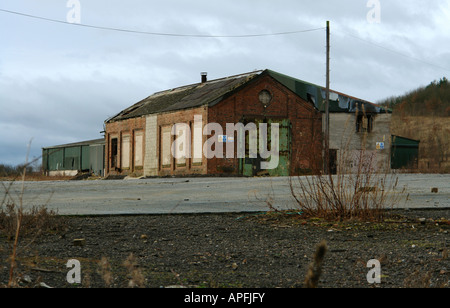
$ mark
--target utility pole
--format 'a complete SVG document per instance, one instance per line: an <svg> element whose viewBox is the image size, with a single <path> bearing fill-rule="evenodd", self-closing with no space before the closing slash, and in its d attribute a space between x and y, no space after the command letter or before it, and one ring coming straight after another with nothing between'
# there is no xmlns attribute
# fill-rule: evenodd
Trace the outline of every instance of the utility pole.
<svg viewBox="0 0 450 308"><path fill-rule="evenodd" d="M329 153L330 123L329 109L330 91L330 24L327 20L326 33L326 39L327 43L326 50L326 91L325 112L326 116L325 117L325 134L324 139L325 137L324 158L324 170L325 174L330 174Z"/></svg>

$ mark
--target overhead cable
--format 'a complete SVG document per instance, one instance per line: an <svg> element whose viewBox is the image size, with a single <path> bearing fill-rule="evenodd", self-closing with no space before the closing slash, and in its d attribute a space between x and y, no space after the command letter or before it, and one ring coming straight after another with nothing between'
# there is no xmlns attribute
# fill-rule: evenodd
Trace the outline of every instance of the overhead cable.
<svg viewBox="0 0 450 308"><path fill-rule="evenodd" d="M262 37L273 36L288 35L292 35L302 33L317 31L326 29L324 27L311 29L292 31L272 33L258 34L229 35L217 35L195 34L166 33L141 31L135 30L118 28L99 26L86 24L76 23L70 23L70 22L53 19L32 15L19 12L2 9L0 9L0 12L3 12L46 21L57 23L65 24L82 27L104 30L140 34L157 36L180 37L203 38L241 38Z"/></svg>
<svg viewBox="0 0 450 308"><path fill-rule="evenodd" d="M343 33L343 34L351 37L364 42L366 43L385 50L400 56L411 59L415 61L420 62L424 64L438 68L443 70L450 71L450 69L445 67L440 66L436 64L428 62L423 60L392 49L386 47L368 40L362 38L356 35L347 32L341 31L339 32Z"/></svg>

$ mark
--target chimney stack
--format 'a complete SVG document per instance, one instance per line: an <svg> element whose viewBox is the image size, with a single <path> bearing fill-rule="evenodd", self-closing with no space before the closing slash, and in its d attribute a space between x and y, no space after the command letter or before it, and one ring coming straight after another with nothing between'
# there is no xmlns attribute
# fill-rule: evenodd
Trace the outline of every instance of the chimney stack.
<svg viewBox="0 0 450 308"><path fill-rule="evenodd" d="M206 83L207 81L207 72L202 72L201 75L201 81L202 83Z"/></svg>

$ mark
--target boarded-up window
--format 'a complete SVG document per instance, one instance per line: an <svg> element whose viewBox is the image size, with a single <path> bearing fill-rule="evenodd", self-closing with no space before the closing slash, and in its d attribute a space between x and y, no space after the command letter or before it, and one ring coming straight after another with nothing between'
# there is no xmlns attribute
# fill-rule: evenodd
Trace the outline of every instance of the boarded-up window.
<svg viewBox="0 0 450 308"><path fill-rule="evenodd" d="M141 131L137 131L139 132L135 132L134 152L134 156L135 166L140 167L144 166L143 165L143 132Z"/></svg>
<svg viewBox="0 0 450 308"><path fill-rule="evenodd" d="M194 121L193 126L192 150L192 163L197 165L202 163L203 149L203 125L201 121Z"/></svg>
<svg viewBox="0 0 450 308"><path fill-rule="evenodd" d="M130 168L130 135L128 134L122 136L122 140L121 155L122 159L121 163L121 167L127 169L125 168Z"/></svg>
<svg viewBox="0 0 450 308"><path fill-rule="evenodd" d="M173 133L175 133L176 138L173 144L173 152L176 159L176 164L179 166L186 166L186 158L190 157L189 151L190 153L190 128L188 124L181 124L176 124L173 128Z"/></svg>
<svg viewBox="0 0 450 308"><path fill-rule="evenodd" d="M162 150L161 154L162 166L165 167L169 167L171 164L171 157L172 159L171 150L171 127L167 126L168 127L162 127L161 132L161 146Z"/></svg>

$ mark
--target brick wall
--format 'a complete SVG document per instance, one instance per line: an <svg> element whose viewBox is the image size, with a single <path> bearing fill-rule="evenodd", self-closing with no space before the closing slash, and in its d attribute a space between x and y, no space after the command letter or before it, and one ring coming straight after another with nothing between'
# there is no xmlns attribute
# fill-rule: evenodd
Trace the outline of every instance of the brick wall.
<svg viewBox="0 0 450 308"><path fill-rule="evenodd" d="M242 89L224 100L215 106L209 108L208 115L208 123L217 122L225 128L227 123L237 123L241 121L253 121L256 119L289 119L292 125L291 134L291 159L289 168L291 175L308 172L314 172L321 168L322 134L321 130L322 120L322 115L309 103L304 101L294 93L279 83L269 76L264 76L249 83ZM212 159L208 161L208 174L219 174L224 173L239 174L239 159ZM264 90L268 91L272 97L270 104L265 108L260 99L260 93Z"/></svg>
<svg viewBox="0 0 450 308"><path fill-rule="evenodd" d="M134 136L137 131L144 132L144 135L142 149L145 149L145 139L146 117L139 117L116 122L108 123L105 126L106 136L105 157L106 175L127 175L132 174L139 175L143 175L143 166L135 166L135 155ZM130 146L128 155L130 159L129 168L122 168L122 155L123 157L122 143L123 135L130 135ZM115 166L112 165L111 141L113 138L117 138L117 162ZM144 157L144 165L145 163L145 155Z"/></svg>
<svg viewBox="0 0 450 308"><path fill-rule="evenodd" d="M162 130L165 128L172 128L173 125L182 123L188 125L191 135L191 141L194 140L194 124L195 116L202 116L203 125L206 125L208 111L207 107L201 107L190 109L177 111L158 115L157 122L157 140L156 144L158 156L158 175L162 176L173 175L187 175L192 174L203 175L207 173L207 165L209 162L203 154L201 161L194 162L193 155L189 158L187 158L183 164L179 164L175 158L171 158L170 165L163 165L162 156L163 139ZM171 136L170 142L171 146L177 136ZM206 142L206 137L202 135L202 145Z"/></svg>
<svg viewBox="0 0 450 308"><path fill-rule="evenodd" d="M191 135L191 140L194 140L195 117L201 116L203 124L202 128L208 123L219 123L223 129L223 134L226 134L226 123L234 124L246 121L251 122L264 119L290 119L291 126L290 161L286 167L291 175L314 172L321 168L322 134L322 114L315 109L311 103L306 102L268 75L254 79L213 107L202 107L148 116L116 122L106 124L106 174L131 174L151 176L223 174L240 175L240 170L236 149L233 158L226 158L226 145L224 144L223 158L217 158L207 159L204 154L200 160L194 160L193 156L182 160L173 158L167 159L164 155L177 137L168 133L174 124L184 123L189 128ZM142 130L144 134L144 140L143 149L145 149L143 167L137 168L133 165L134 145L132 141L129 154L132 159L129 170L121 168L122 149L121 144L123 134L130 134L132 140L136 130ZM111 166L111 138L118 138L118 161L116 167ZM264 89L273 97L266 108L260 100L260 95ZM201 146L211 137L202 135ZM189 152L193 154L192 147Z"/></svg>

